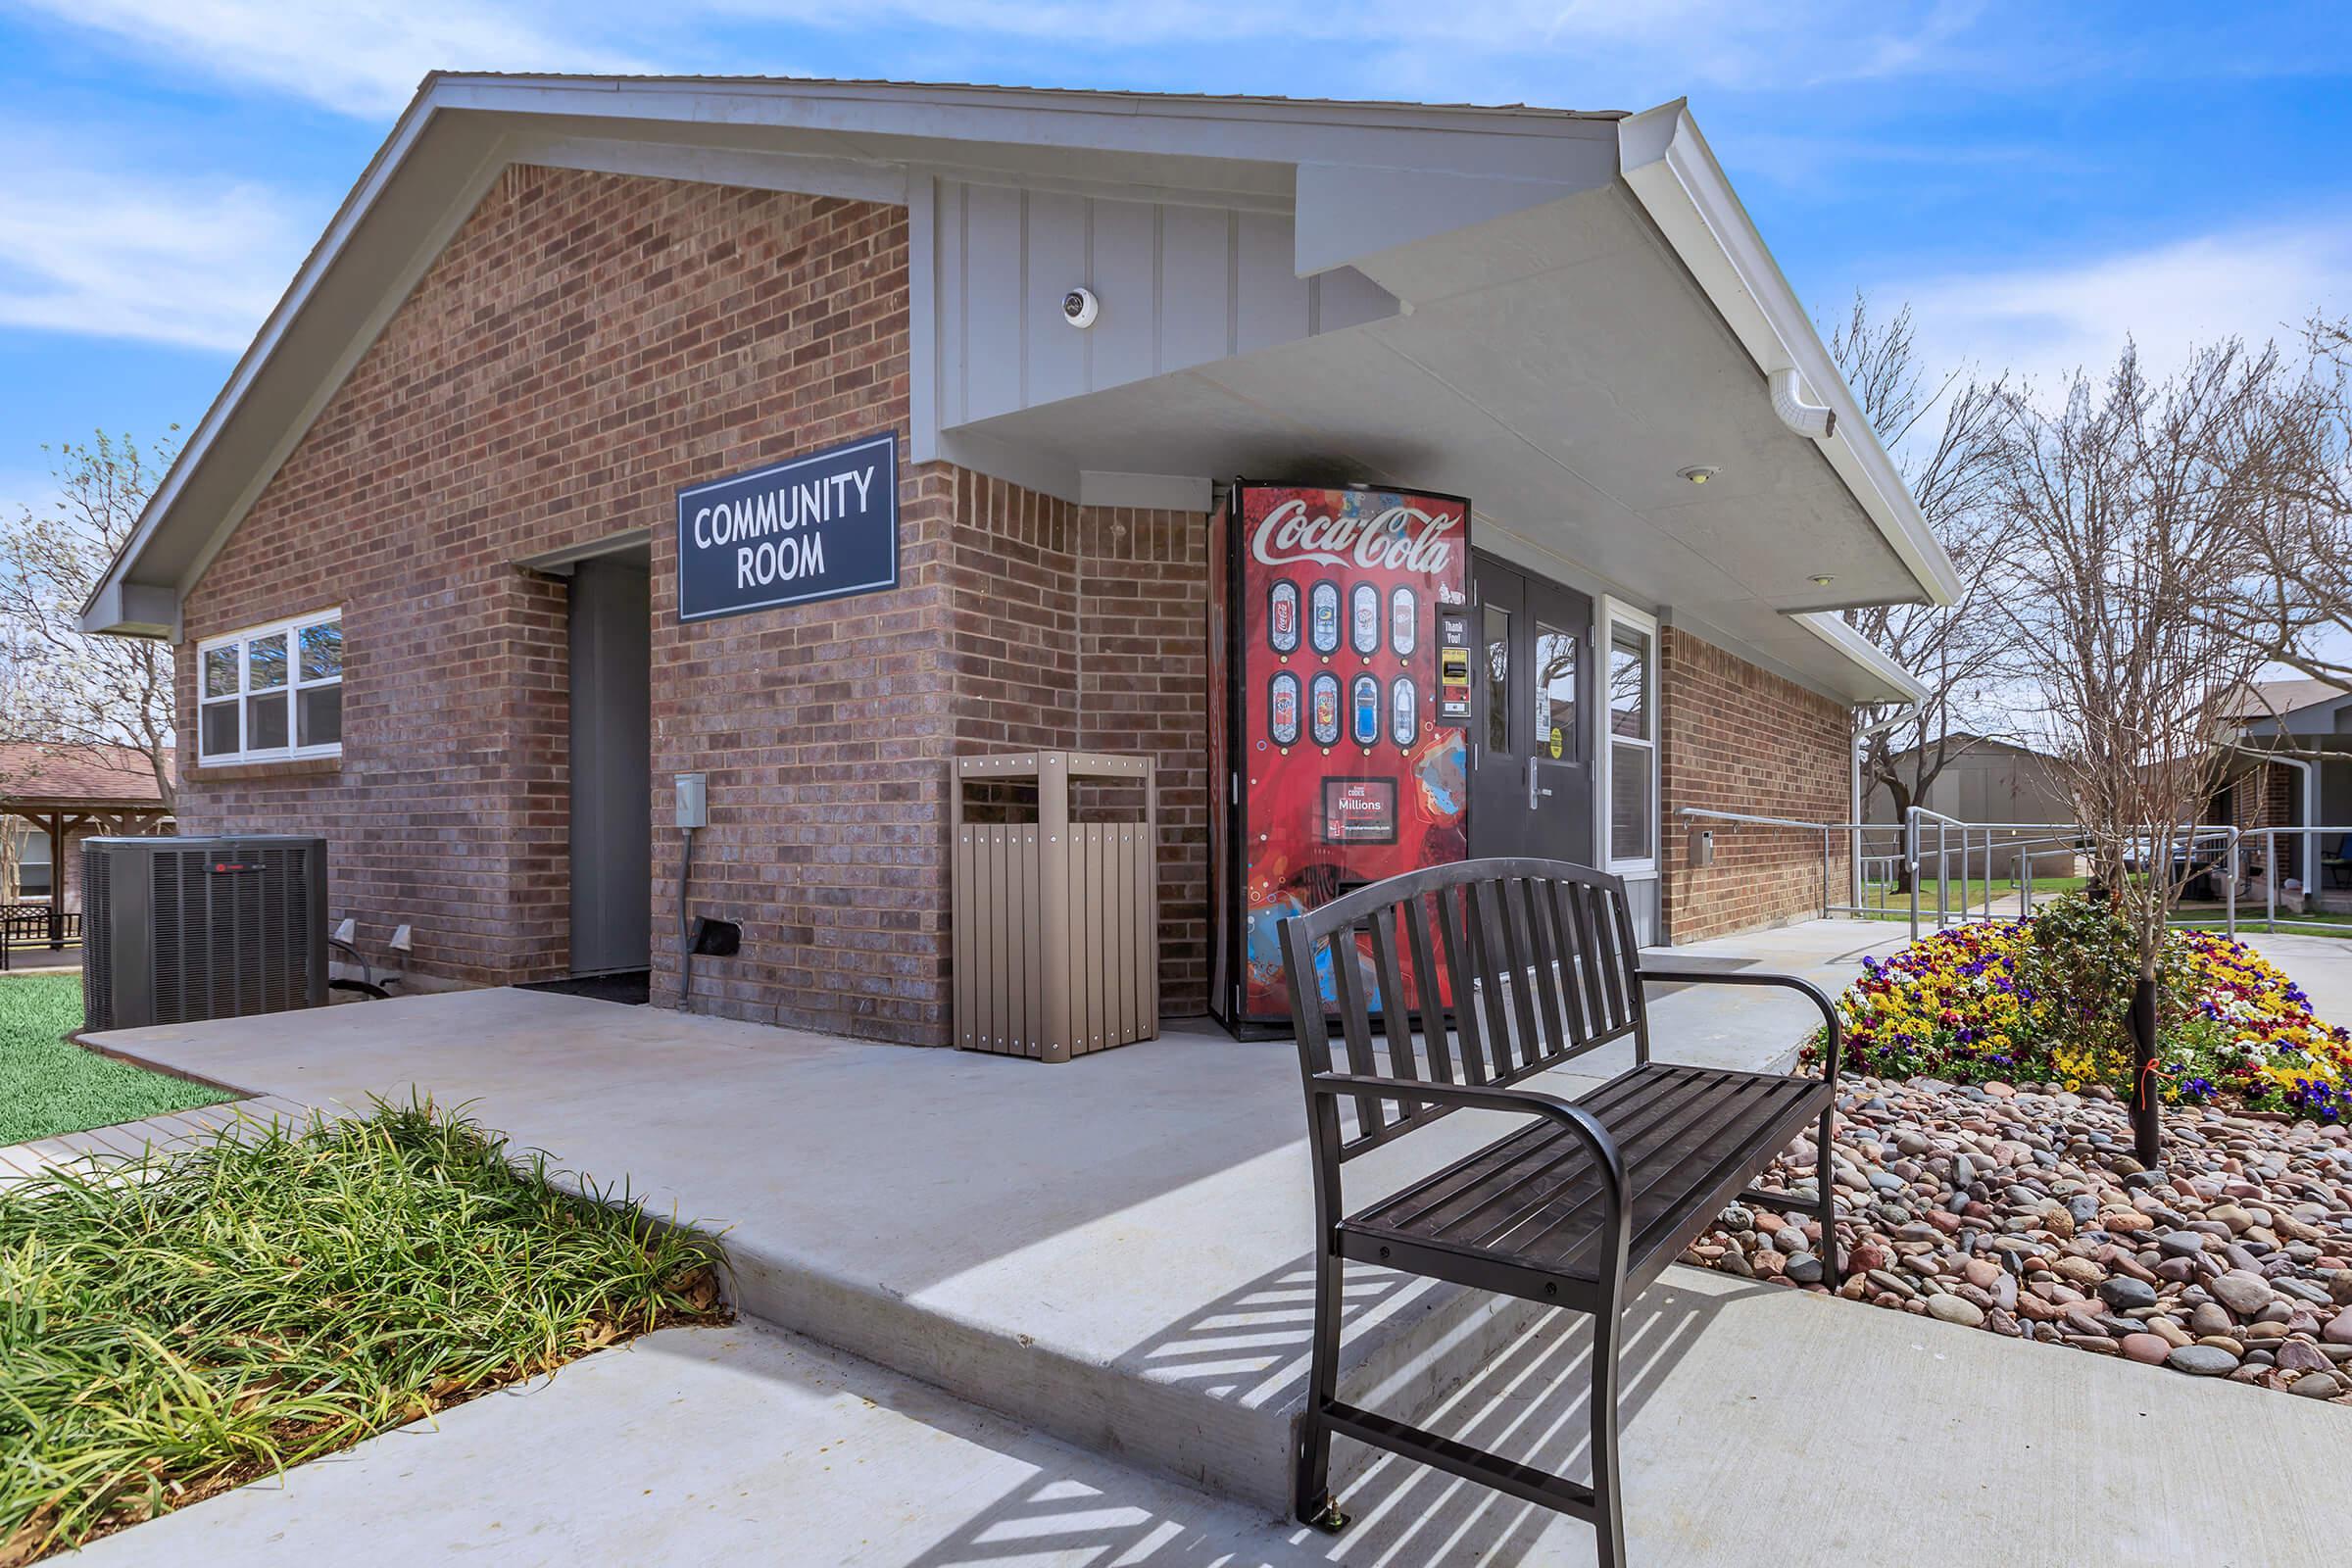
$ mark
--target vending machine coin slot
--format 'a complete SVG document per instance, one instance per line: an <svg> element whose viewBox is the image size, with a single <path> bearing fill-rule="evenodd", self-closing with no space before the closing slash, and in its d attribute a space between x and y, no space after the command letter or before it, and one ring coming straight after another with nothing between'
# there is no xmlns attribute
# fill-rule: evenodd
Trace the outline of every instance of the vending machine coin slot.
<svg viewBox="0 0 2352 1568"><path fill-rule="evenodd" d="M1471 657L1468 616L1445 612L1439 616L1439 693L1438 715L1440 723L1468 725L1471 718Z"/></svg>

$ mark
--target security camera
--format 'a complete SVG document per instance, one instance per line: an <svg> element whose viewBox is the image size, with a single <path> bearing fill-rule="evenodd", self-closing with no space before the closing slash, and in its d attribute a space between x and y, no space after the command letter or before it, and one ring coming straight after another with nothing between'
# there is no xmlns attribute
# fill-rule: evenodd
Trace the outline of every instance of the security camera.
<svg viewBox="0 0 2352 1568"><path fill-rule="evenodd" d="M1068 291L1063 298L1062 307L1065 320L1074 327L1084 329L1094 324L1100 313L1100 302L1092 290L1084 287L1077 287Z"/></svg>

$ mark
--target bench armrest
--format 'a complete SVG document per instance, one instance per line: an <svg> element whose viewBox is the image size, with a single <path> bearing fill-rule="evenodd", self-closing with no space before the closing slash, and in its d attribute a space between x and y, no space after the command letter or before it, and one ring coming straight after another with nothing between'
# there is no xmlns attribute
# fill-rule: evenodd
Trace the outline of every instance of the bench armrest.
<svg viewBox="0 0 2352 1568"><path fill-rule="evenodd" d="M1597 1166L1606 1172L1616 1216L1630 1214L1630 1186L1620 1152L1604 1124L1585 1108L1561 1097L1538 1091L1488 1085L1475 1085L1333 1072L1311 1074L1309 1082L1313 1094L1346 1098L1362 1096L1401 1102L1423 1102L1541 1117L1575 1131L1587 1146Z"/></svg>
<svg viewBox="0 0 2352 1568"><path fill-rule="evenodd" d="M1834 1087L1838 1079L1842 1043L1842 1021L1830 996L1813 983L1795 975L1765 971L1741 971L1690 970L1642 964L1640 975L1643 983L1719 984L1777 987L1798 991L1812 1001L1824 1017L1828 1043L1824 1057L1824 1079Z"/></svg>

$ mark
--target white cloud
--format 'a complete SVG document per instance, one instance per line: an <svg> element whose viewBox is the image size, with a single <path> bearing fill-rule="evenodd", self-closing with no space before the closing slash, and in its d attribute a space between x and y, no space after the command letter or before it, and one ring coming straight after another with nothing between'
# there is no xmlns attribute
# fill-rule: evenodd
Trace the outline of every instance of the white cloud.
<svg viewBox="0 0 2352 1568"><path fill-rule="evenodd" d="M2079 261L1933 278L1914 285L1874 290L1884 298L1912 302L1923 355L1930 365L1969 364L2022 373L2046 392L2079 367L2095 374L2112 364L2129 336L2152 370L2168 370L2183 363L2191 348L2238 335L2250 342L2292 340L2315 310L2339 313L2352 308L2352 224L2319 227L2250 226Z"/></svg>
<svg viewBox="0 0 2352 1568"><path fill-rule="evenodd" d="M407 103L430 70L642 72L651 69L632 53L597 42L577 24L585 13L558 5L472 3L467 0L363 0L359 3L286 3L282 0L22 0L65 25L104 33L119 47L151 62L270 89L357 117L386 120ZM641 26L666 19L659 7L625 12Z"/></svg>
<svg viewBox="0 0 2352 1568"><path fill-rule="evenodd" d="M242 350L277 298L310 242L311 220L294 217L281 197L265 187L243 182L152 178L107 171L65 168L43 159L0 164L0 324L213 349Z"/></svg>

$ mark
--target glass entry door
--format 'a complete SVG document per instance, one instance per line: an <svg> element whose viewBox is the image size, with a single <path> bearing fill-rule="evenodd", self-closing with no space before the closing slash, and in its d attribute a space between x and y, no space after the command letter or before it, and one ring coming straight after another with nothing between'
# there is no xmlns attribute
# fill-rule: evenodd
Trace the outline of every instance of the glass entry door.
<svg viewBox="0 0 2352 1568"><path fill-rule="evenodd" d="M1470 735L1469 844L1473 857L1523 856L1592 863L1592 751L1593 729L1592 609L1591 599L1542 576L1473 555L1473 711Z"/></svg>

